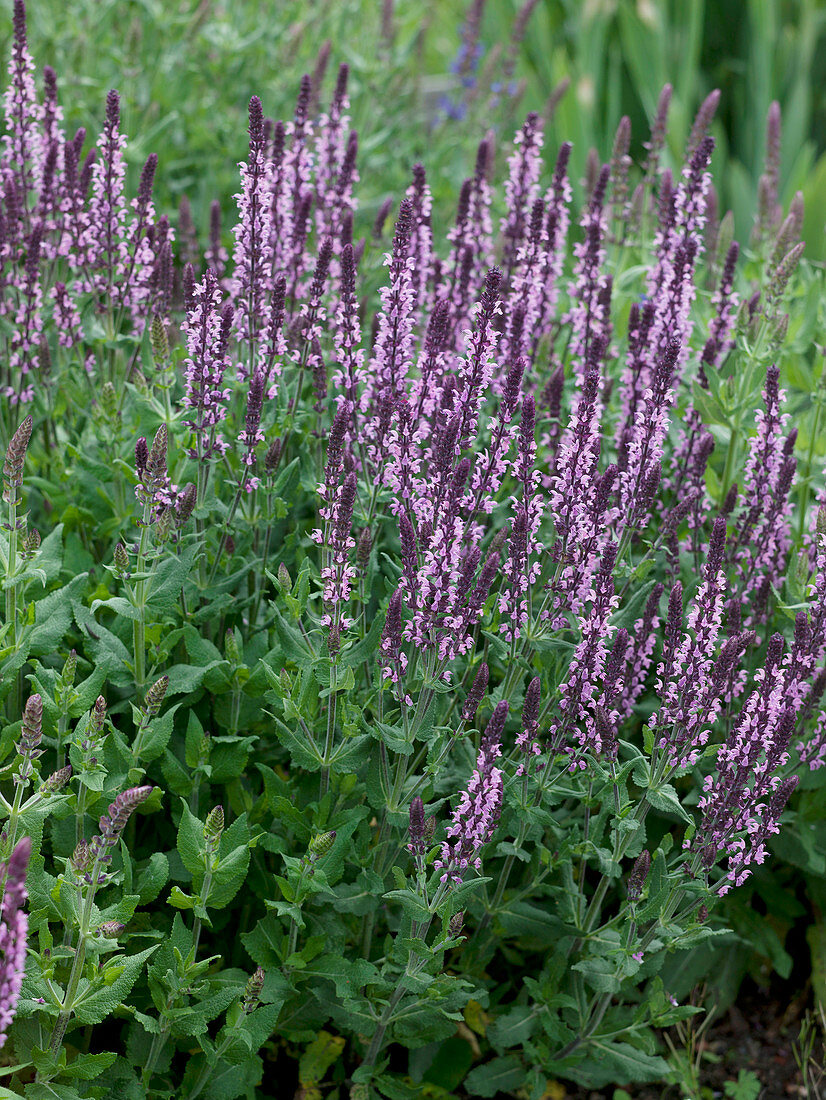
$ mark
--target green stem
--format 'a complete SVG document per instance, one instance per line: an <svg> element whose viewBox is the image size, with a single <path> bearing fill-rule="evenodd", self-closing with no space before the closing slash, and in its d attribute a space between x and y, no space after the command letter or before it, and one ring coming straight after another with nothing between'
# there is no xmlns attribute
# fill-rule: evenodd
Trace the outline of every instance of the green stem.
<svg viewBox="0 0 826 1100"><path fill-rule="evenodd" d="M244 481L246 480L247 467L244 467L244 472L223 527L219 544L214 560L212 569L209 576L208 584L211 586L214 580L219 567L220 561L229 533L232 522L242 497Z"/></svg>
<svg viewBox="0 0 826 1100"><path fill-rule="evenodd" d="M208 899L211 888L212 876L212 869L210 866L206 871L202 887L199 893L199 903L205 907ZM195 915L193 925L193 958L197 957L197 953L202 929L202 922L200 917Z"/></svg>
<svg viewBox="0 0 826 1100"><path fill-rule="evenodd" d="M396 988L379 1019L376 1029L362 1064L363 1067L370 1068L374 1066L383 1045L386 1032L396 1008L405 992L404 981L406 974L400 979Z"/></svg>
<svg viewBox="0 0 826 1100"><path fill-rule="evenodd" d="M141 1072L143 1084L148 1085L158 1060L166 1044L169 1031L169 1020L164 1016L159 1026L159 1031L153 1037L148 1056ZM168 1002L167 1007L171 1007Z"/></svg>
<svg viewBox="0 0 826 1100"><path fill-rule="evenodd" d="M327 724L323 759L325 763L321 770L319 798L323 797L329 789L330 779L330 770L328 763L332 750L335 734L335 727L337 704L337 662L335 658L331 658L329 684L330 682L330 694L328 706Z"/></svg>
<svg viewBox="0 0 826 1100"><path fill-rule="evenodd" d="M81 914L78 943L61 1010L54 1027L50 1043L50 1050L55 1057L62 1042L74 1005L85 959L89 934L92 908L102 864L99 854L94 863L91 874L91 880Z"/></svg>
<svg viewBox="0 0 826 1100"><path fill-rule="evenodd" d="M8 835L8 839L5 846L6 856L7 860L15 846L20 811L24 790L27 785L26 781L21 781L17 783L12 807L7 828ZM5 890L5 875L4 877L0 898L1 898ZM24 757L24 762L23 767L28 766L28 757Z"/></svg>
<svg viewBox="0 0 826 1100"><path fill-rule="evenodd" d="M264 572L267 566L273 526L271 518L272 514L272 492L267 491L267 515L268 519L262 552L261 569L256 581L256 591L249 617L249 627L251 632L257 620L260 605L266 583L266 578Z"/></svg>
<svg viewBox="0 0 826 1100"><path fill-rule="evenodd" d="M146 597L145 578L141 577L135 582L134 599L138 616L133 622L133 645L135 665L135 675L136 691L139 699L143 697L146 679L145 652L145 607ZM150 527L152 504L151 498L144 503L143 514L143 524L141 531L136 566L136 571L139 575L145 573L145 561Z"/></svg>
<svg viewBox="0 0 826 1100"><path fill-rule="evenodd" d="M287 950L285 957L285 967L286 965L286 960L290 958L296 949L299 929L296 917L292 914L291 919ZM300 908L303 903L303 899L301 893L307 867L306 861L303 860L301 866L298 882L295 891L295 904Z"/></svg>
<svg viewBox="0 0 826 1100"><path fill-rule="evenodd" d="M75 846L83 839L83 825L85 817L86 808L86 787L81 785L78 790L76 798L76 830Z"/></svg>
<svg viewBox="0 0 826 1100"><path fill-rule="evenodd" d="M240 711L242 696L242 690L239 686L233 687L232 700L232 706L230 718L230 731L232 735L237 735L239 728Z"/></svg>
<svg viewBox="0 0 826 1100"><path fill-rule="evenodd" d="M9 492L9 510L8 554L6 576L7 582L13 578L17 571L18 536L17 525L17 488L12 486ZM7 586L5 592L5 620L10 628L10 639L13 652L17 651L18 639L17 606L17 585L13 583ZM20 707L20 669L12 674L12 682L7 705L7 713L10 720L14 721L19 717Z"/></svg>
<svg viewBox="0 0 826 1100"><path fill-rule="evenodd" d="M214 1067L221 1056L231 1043L234 1036L234 1032L238 1030L246 1014L242 1012L231 1029L215 1050L213 1059L207 1059L193 1085L188 1093L187 1100L195 1100L200 1094L214 1071Z"/></svg>
<svg viewBox="0 0 826 1100"><path fill-rule="evenodd" d="M64 707L61 711L58 723L57 742L56 770L60 770L65 765L66 759L66 750L65 739L68 726L68 708Z"/></svg>

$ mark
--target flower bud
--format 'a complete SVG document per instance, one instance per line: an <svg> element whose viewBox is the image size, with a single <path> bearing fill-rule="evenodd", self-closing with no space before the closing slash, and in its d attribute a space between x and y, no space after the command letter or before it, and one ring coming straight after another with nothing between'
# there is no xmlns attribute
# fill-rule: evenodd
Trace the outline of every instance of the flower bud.
<svg viewBox="0 0 826 1100"><path fill-rule="evenodd" d="M85 839L81 839L78 843L75 849L71 860L71 864L74 870L78 873L82 873L88 871L92 863L92 857L90 848L88 843Z"/></svg>
<svg viewBox="0 0 826 1100"><path fill-rule="evenodd" d="M74 683L76 673L77 659L77 655L76 650L72 649L64 664L64 667L61 674L61 683L64 688L71 688Z"/></svg>
<svg viewBox="0 0 826 1100"><path fill-rule="evenodd" d="M411 802L409 810L409 836L410 840L409 851L420 856L424 855L425 820L423 803L421 797L417 796Z"/></svg>
<svg viewBox="0 0 826 1100"><path fill-rule="evenodd" d="M280 457L282 444L280 438L276 438L268 447L264 457L264 468L266 473L271 475L277 467Z"/></svg>
<svg viewBox="0 0 826 1100"><path fill-rule="evenodd" d="M357 545L357 563L362 572L366 569L369 562L372 545L372 536L369 528L365 527L360 533Z"/></svg>
<svg viewBox="0 0 826 1100"><path fill-rule="evenodd" d="M117 542L114 552L114 569L121 580L129 575L129 558L126 550L122 543Z"/></svg>
<svg viewBox="0 0 826 1100"><path fill-rule="evenodd" d="M158 516L155 525L155 532L154 536L156 545L162 545L167 542L171 533L173 514L171 508L165 507Z"/></svg>
<svg viewBox="0 0 826 1100"><path fill-rule="evenodd" d="M106 701L103 696L98 696L90 714L89 727L89 733L91 738L95 740L99 737L103 730L105 724L107 709Z"/></svg>
<svg viewBox="0 0 826 1100"><path fill-rule="evenodd" d="M191 517L195 507L197 499L197 492L196 487L193 483L189 483L184 489L178 500L176 509L177 517L177 524L180 529Z"/></svg>
<svg viewBox="0 0 826 1100"><path fill-rule="evenodd" d="M451 939L456 938L461 935L464 921L464 911L459 911L450 918L448 929L448 935Z"/></svg>
<svg viewBox="0 0 826 1100"><path fill-rule="evenodd" d="M118 404L117 393L112 382L108 381L103 384L101 389L100 400L100 405L107 419L111 421L117 417L118 411Z"/></svg>
<svg viewBox="0 0 826 1100"><path fill-rule="evenodd" d="M152 447L149 452L146 464L146 470L152 482L160 482L166 474L167 470L168 431L165 424L161 424L154 437Z"/></svg>
<svg viewBox="0 0 826 1100"><path fill-rule="evenodd" d="M15 432L7 448L3 472L5 486L4 499L8 502L17 499L15 490L22 484L24 462L28 445L33 431L33 422L32 415L27 415Z"/></svg>
<svg viewBox="0 0 826 1100"><path fill-rule="evenodd" d="M39 755L38 750L42 736L42 720L43 710L42 697L38 694L33 694L27 701L24 709L20 741L17 747L20 754L30 756Z"/></svg>
<svg viewBox="0 0 826 1100"><path fill-rule="evenodd" d="M628 899L633 903L637 901L640 897L649 872L651 861L650 853L644 849L637 858L634 865L628 881L627 890Z"/></svg>
<svg viewBox="0 0 826 1100"><path fill-rule="evenodd" d="M242 1002L242 1007L245 1014L249 1014L258 1006L265 979L265 971L259 966L247 981Z"/></svg>
<svg viewBox="0 0 826 1100"><path fill-rule="evenodd" d="M210 854L215 855L218 850L222 833L224 828L224 812L222 806L218 805L211 810L207 816L204 828L204 839L207 850Z"/></svg>
<svg viewBox="0 0 826 1100"><path fill-rule="evenodd" d="M126 924L115 920L111 920L103 923L98 929L98 934L105 937L114 939L119 937L126 929Z"/></svg>
<svg viewBox="0 0 826 1100"><path fill-rule="evenodd" d="M242 659L235 634L232 629L227 629L225 633L225 654L228 661L233 664L238 665L242 664Z"/></svg>
<svg viewBox="0 0 826 1100"><path fill-rule="evenodd" d="M157 680L148 690L145 698L144 707L145 713L149 716L153 717L157 715L163 703L168 687L169 679L168 675L164 675Z"/></svg>
<svg viewBox="0 0 826 1100"><path fill-rule="evenodd" d="M157 370L162 370L169 358L170 353L168 335L162 319L158 314L154 314L151 322L150 337L153 360Z"/></svg>
<svg viewBox="0 0 826 1100"><path fill-rule="evenodd" d="M332 847L336 837L336 831L330 831L315 835L311 840L309 846L309 852L314 860L320 859L328 854Z"/></svg>
<svg viewBox="0 0 826 1100"><path fill-rule="evenodd" d="M39 793L45 795L57 792L64 788L67 784L72 774L72 768L70 764L52 773L41 785Z"/></svg>
<svg viewBox="0 0 826 1100"><path fill-rule="evenodd" d="M208 762L211 748L210 741L210 733L204 732L200 738L197 751L197 760L199 765L203 765Z"/></svg>
<svg viewBox="0 0 826 1100"><path fill-rule="evenodd" d="M486 692L489 678L489 670L486 663L482 661L466 698L462 711L462 717L467 724L473 724L480 703Z"/></svg>
<svg viewBox="0 0 826 1100"><path fill-rule="evenodd" d="M291 591L292 587L292 582L289 572L283 562L279 564L277 575L279 583L285 591Z"/></svg>
<svg viewBox="0 0 826 1100"><path fill-rule="evenodd" d="M530 682L526 691L523 703L522 714L522 722L524 730L529 731L534 729L538 719L541 696L541 681L539 677L534 677Z"/></svg>
<svg viewBox="0 0 826 1100"><path fill-rule="evenodd" d="M28 560L34 557L41 544L41 537L37 528L32 528L24 537L20 552L23 559Z"/></svg>
<svg viewBox="0 0 826 1100"><path fill-rule="evenodd" d="M140 437L135 446L135 467L138 478L142 480L146 468L149 455L146 438Z"/></svg>

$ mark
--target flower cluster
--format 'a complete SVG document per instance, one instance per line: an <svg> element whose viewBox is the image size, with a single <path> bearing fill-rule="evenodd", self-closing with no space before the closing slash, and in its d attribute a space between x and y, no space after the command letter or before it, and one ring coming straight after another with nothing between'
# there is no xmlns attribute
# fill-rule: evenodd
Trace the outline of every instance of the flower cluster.
<svg viewBox="0 0 826 1100"><path fill-rule="evenodd" d="M441 882L461 883L470 865L479 870L481 866L480 850L493 834L500 816L503 787L503 775L494 762L501 754L501 739L509 705L504 701L496 707L485 731L477 758L476 767L466 790L461 795L451 823L446 830L447 838L442 845L441 853L433 866L442 871Z"/></svg>
<svg viewBox="0 0 826 1100"><path fill-rule="evenodd" d="M0 1048L5 1044L8 1029L14 1017L25 969L28 919L23 907L27 896L25 887L26 873L31 851L31 840L25 836L16 845L7 861L0 866L0 880L2 884L2 903L0 907Z"/></svg>

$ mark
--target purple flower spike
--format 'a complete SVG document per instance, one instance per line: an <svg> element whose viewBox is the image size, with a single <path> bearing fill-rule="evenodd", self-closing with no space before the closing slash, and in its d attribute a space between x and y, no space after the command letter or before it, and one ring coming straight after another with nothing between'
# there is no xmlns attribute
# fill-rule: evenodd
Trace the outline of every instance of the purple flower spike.
<svg viewBox="0 0 826 1100"><path fill-rule="evenodd" d="M385 263L389 269L389 282L381 292L382 309L378 321L378 328L362 401L362 409L371 416L366 433L377 470L381 470L383 449L380 437L380 400L387 397L394 401L403 393L405 380L413 358L413 334L415 318L416 292L413 280L413 259L410 252L414 205L408 197L401 202L391 253L385 255Z"/></svg>
<svg viewBox="0 0 826 1100"><path fill-rule="evenodd" d="M502 221L502 233L504 240L503 270L506 283L510 280L529 222L531 209L538 195L538 183L541 165L541 152L543 144L542 121L539 115L533 112L528 115L524 124L514 139L514 150L508 161L509 173L505 188L508 213Z"/></svg>
<svg viewBox="0 0 826 1100"><path fill-rule="evenodd" d="M487 690L489 675L488 665L484 661L480 665L465 701L462 711L463 720L469 725L473 723L479 706Z"/></svg>
<svg viewBox="0 0 826 1100"><path fill-rule="evenodd" d="M535 677L530 682L525 694L522 710L522 728L516 739L516 746L526 759L517 768L517 776L525 774L528 766L527 757L540 755L541 749L536 739L539 727L539 708L541 700L541 681L539 677Z"/></svg>
<svg viewBox="0 0 826 1100"><path fill-rule="evenodd" d="M34 64L27 44L26 21L26 9L23 0L13 0L13 44L8 69L9 81L4 97L5 134L3 141L5 156L5 171L14 172L18 192L25 206L29 206L29 194L35 186L35 176L45 152L39 130L42 111L38 104L34 78Z"/></svg>
<svg viewBox="0 0 826 1100"><path fill-rule="evenodd" d="M467 789L461 795L439 857L433 865L442 870L441 883L461 883L470 865L481 870L480 850L493 834L499 819L503 789L502 773L493 763L501 754L501 729L504 724L507 703L499 723L500 703L483 738L474 772Z"/></svg>
<svg viewBox="0 0 826 1100"><path fill-rule="evenodd" d="M5 887L0 910L0 1049L5 1043L8 1029L14 1018L25 969L28 917L22 909L27 897L25 886L26 873L31 853L31 840L24 836L16 845L6 865L0 865L0 877Z"/></svg>
<svg viewBox="0 0 826 1100"><path fill-rule="evenodd" d="M676 640L680 630L682 591L675 585L670 603L663 660L658 670L662 706L648 721L657 738L658 748L665 752L670 769L683 769L694 765L709 737L710 727L722 703L719 692L709 691L716 643L722 619L725 591L725 574L721 569L726 535L725 517L717 517L714 524L702 580L687 618L687 630L678 645Z"/></svg>
<svg viewBox="0 0 826 1100"><path fill-rule="evenodd" d="M100 833L94 837L90 844L91 860L99 864L100 868L96 885L104 885L106 880L105 869L111 860L115 848L131 815L137 807L148 798L154 788L148 785L128 789L120 793L109 807L107 812L99 820Z"/></svg>
<svg viewBox="0 0 826 1100"><path fill-rule="evenodd" d="M231 392L224 385L224 377L229 364L228 351L228 337L233 315L232 308L227 302L222 309L222 294L214 273L208 269L203 280L194 287L192 308L188 312L183 328L187 339L188 356L185 362L186 390L183 402L185 408L192 409L191 419L183 421L196 434L196 445L191 455L201 461L225 452L228 445L217 428L227 415L226 404Z"/></svg>

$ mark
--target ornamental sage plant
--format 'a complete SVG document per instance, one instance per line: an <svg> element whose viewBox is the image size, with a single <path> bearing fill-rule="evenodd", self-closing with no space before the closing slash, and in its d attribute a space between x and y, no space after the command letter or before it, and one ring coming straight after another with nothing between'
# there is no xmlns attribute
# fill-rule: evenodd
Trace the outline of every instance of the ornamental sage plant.
<svg viewBox="0 0 826 1100"><path fill-rule="evenodd" d="M719 215L713 189L715 93L703 103L689 136L669 132L670 86L663 90L639 167L628 118L583 183L570 177L571 143L555 148L548 118L531 112L508 143L496 108L450 211L425 162L410 165L410 185L376 211L359 211L360 144L349 117L348 65L325 84L331 44L299 87L293 119L273 120L257 95L229 156L239 159L238 194L217 196L202 227L185 201L176 219L154 207L153 185L166 157L149 152L133 194L126 166L134 161L116 90L107 96L101 134L65 133L57 74L37 76L27 45L24 0L16 0L0 169L1 445L3 449L0 802L3 1076L15 1096L280 1097L287 1081L305 1097L545 1096L549 1079L593 1089L672 1080L678 1064L661 1035L697 1012L691 985L706 980L728 1001L737 993L731 969L788 972L785 943L812 877L824 875L822 801L826 747L826 495L819 444L823 273L802 258L802 200L780 201L781 114L774 104L755 232ZM470 20L462 71L474 74L478 21Z"/></svg>

